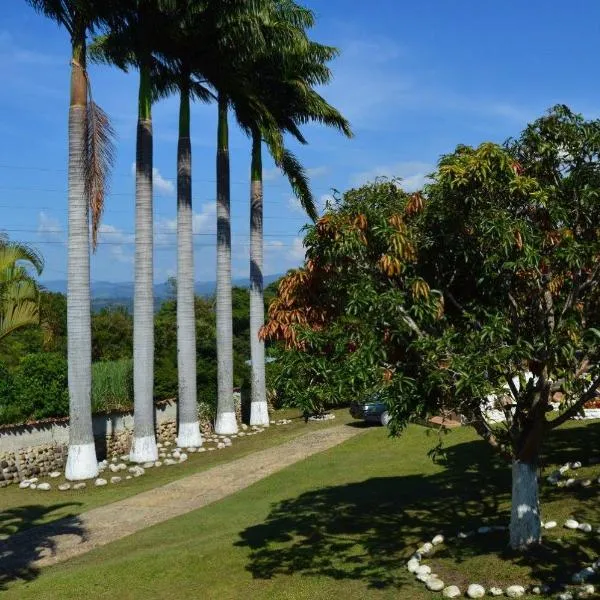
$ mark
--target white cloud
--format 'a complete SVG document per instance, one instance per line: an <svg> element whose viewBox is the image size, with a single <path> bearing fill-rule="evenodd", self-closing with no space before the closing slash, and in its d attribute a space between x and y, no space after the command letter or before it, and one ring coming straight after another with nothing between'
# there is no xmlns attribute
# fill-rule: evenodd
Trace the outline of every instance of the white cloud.
<svg viewBox="0 0 600 600"><path fill-rule="evenodd" d="M99 244L102 249L103 242L105 248L109 249L111 259L119 263L132 264L134 259L132 250L135 239L134 234L124 232L120 229L110 224L103 223L99 226L98 235Z"/></svg>
<svg viewBox="0 0 600 600"><path fill-rule="evenodd" d="M64 233L62 226L59 221L59 220L49 215L46 212L42 211L38 215L38 223L37 232L39 236L49 241L64 241L63 233Z"/></svg>
<svg viewBox="0 0 600 600"><path fill-rule="evenodd" d="M175 192L175 186L172 180L164 178L157 167L153 167L153 186L155 194L163 195L167 195L172 196ZM136 173L136 165L134 161L131 166L131 172L134 177Z"/></svg>
<svg viewBox="0 0 600 600"><path fill-rule="evenodd" d="M204 234L213 236L216 232L216 202L203 203L200 212L194 212L192 216L192 222L193 232L196 236L195 240L202 240ZM155 223L155 243L158 245L172 245L176 243L177 219L176 217L172 219L158 219Z"/></svg>
<svg viewBox="0 0 600 600"><path fill-rule="evenodd" d="M400 162L393 164L376 166L367 171L356 173L351 179L352 185L359 186L372 181L378 177L401 178L401 187L406 191L411 192L422 188L428 181L428 175L435 170L434 166L428 163L412 161Z"/></svg>
<svg viewBox="0 0 600 600"><path fill-rule="evenodd" d="M293 260L298 261L304 261L306 251L303 242L303 238L299 237L295 237L288 252L288 256Z"/></svg>

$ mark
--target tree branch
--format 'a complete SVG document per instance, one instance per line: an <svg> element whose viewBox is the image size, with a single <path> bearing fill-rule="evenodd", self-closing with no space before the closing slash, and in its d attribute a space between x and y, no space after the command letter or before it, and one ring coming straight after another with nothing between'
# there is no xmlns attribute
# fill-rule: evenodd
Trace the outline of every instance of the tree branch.
<svg viewBox="0 0 600 600"><path fill-rule="evenodd" d="M588 390L581 396L579 400L558 417L548 422L548 429L555 429L577 414L586 402L595 397L597 391L600 386L600 376L598 376Z"/></svg>

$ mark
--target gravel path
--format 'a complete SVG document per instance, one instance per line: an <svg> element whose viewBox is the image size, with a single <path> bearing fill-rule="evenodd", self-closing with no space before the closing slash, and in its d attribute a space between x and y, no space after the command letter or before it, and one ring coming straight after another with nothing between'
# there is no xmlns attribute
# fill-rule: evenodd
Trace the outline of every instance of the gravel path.
<svg viewBox="0 0 600 600"><path fill-rule="evenodd" d="M333 447L366 430L343 425L312 432L277 446L263 450L233 461L187 477L108 505L96 508L80 515L24 531L0 543L0 571L12 570L35 569L63 561L132 534L140 530L213 503L305 458Z"/></svg>

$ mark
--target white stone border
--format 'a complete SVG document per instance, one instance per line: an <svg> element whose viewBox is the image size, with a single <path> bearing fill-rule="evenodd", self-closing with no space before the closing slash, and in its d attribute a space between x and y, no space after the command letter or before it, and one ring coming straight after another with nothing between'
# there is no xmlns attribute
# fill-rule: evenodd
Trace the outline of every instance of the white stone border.
<svg viewBox="0 0 600 600"><path fill-rule="evenodd" d="M465 595L457 585L446 585L432 570L430 566L422 562L424 557L431 555L435 547L456 539L466 539L476 534L487 534L494 531L506 531L506 526L482 526L476 531L459 532L455 538L445 537L441 534L436 535L432 540L421 545L411 556L406 564L408 571L414 574L417 580L423 583L430 591L439 592L446 598L457 598ZM491 587L488 591L481 584L473 583L468 585L465 593L468 598L482 598L488 593L492 596L505 596L511 598L523 597L527 592L536 595L549 595L552 587L546 584L530 585L513 584L505 588ZM597 559L589 566L583 568L571 577L570 583L572 587L578 586L576 593L568 590L560 592L556 595L556 600L569 600L592 597L595 592L595 587L587 582L592 576L600 574L600 559ZM595 532L590 523L580 523L573 519L567 519L563 526L570 530L577 530L587 534ZM541 522L544 529L551 529L557 526L556 521ZM567 587L566 582L557 585Z"/></svg>

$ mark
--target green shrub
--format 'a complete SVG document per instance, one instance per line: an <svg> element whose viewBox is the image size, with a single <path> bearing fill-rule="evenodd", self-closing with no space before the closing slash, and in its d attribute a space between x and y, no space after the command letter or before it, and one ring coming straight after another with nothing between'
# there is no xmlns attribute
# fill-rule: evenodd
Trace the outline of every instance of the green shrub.
<svg viewBox="0 0 600 600"><path fill-rule="evenodd" d="M96 362L92 366L92 407L94 412L131 409L133 402L133 361L129 359L119 359L121 360Z"/></svg>
<svg viewBox="0 0 600 600"><path fill-rule="evenodd" d="M25 356L18 367L14 378L15 400L22 418L20 420L40 419L67 415L69 403L67 365L67 360L60 355L53 353L39 353Z"/></svg>
<svg viewBox="0 0 600 600"><path fill-rule="evenodd" d="M21 412L18 405L15 400L14 380L11 374L4 364L0 362L0 424L10 424L21 419Z"/></svg>

